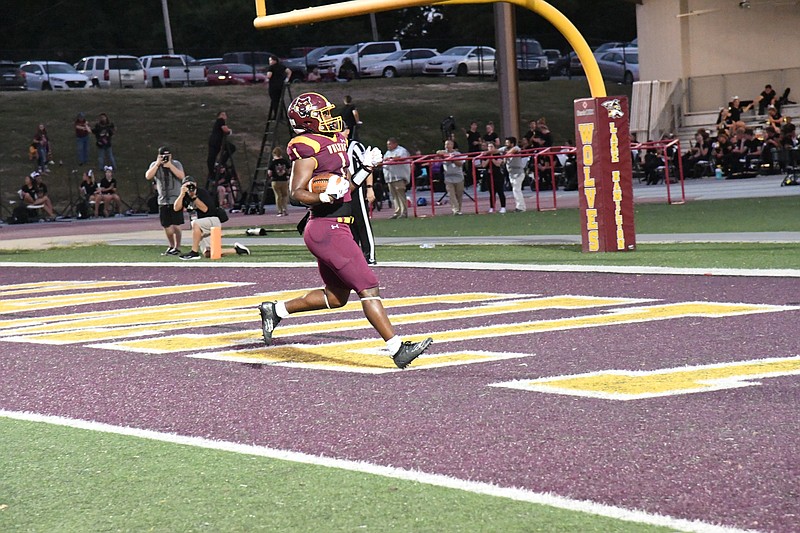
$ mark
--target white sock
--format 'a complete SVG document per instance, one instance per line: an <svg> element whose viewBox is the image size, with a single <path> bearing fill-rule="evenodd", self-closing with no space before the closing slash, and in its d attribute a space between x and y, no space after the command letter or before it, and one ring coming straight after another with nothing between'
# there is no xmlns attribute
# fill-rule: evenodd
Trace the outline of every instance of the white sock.
<svg viewBox="0 0 800 533"><path fill-rule="evenodd" d="M388 350L392 355L396 354L400 348L402 344L402 338L396 335L391 338L385 342Z"/></svg>
<svg viewBox="0 0 800 533"><path fill-rule="evenodd" d="M287 310L285 304L285 302L281 301L280 301L276 303L276 305L275 310L277 315L282 319L286 318L291 315L290 314Z"/></svg>

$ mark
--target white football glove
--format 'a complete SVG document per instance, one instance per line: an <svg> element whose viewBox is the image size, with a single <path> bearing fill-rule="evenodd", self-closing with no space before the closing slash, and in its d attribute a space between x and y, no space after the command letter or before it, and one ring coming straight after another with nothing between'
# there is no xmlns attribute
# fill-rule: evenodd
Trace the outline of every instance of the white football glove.
<svg viewBox="0 0 800 533"><path fill-rule="evenodd" d="M335 178L329 179L326 189L324 193L334 200L337 199L343 198L349 190L350 183L344 176L336 176Z"/></svg>
<svg viewBox="0 0 800 533"><path fill-rule="evenodd" d="M365 155L363 160L365 165L370 166L374 166L382 162L383 158L383 155L380 149L376 147L371 147L366 149Z"/></svg>

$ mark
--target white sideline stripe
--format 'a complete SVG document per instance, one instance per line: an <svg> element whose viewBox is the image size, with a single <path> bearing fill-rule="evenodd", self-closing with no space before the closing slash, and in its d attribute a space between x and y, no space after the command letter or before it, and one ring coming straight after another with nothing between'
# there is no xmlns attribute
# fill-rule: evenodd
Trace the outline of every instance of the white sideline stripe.
<svg viewBox="0 0 800 533"><path fill-rule="evenodd" d="M174 434L142 429L112 425L91 421L26 412L0 410L0 417L31 422L45 423L72 428L134 437L169 443L217 450L358 472L459 490L495 497L504 498L627 521L671 528L682 531L705 533L737 533L747 531L703 522L676 518L582 500L576 500L548 493L538 493L524 489L501 487L487 483L463 480L448 476L373 464L311 455L303 453Z"/></svg>
<svg viewBox="0 0 800 533"><path fill-rule="evenodd" d="M800 269L747 269L725 268L695 268L636 266L576 265L551 265L466 262L453 263L447 262L382 262L376 268L394 267L399 268L448 269L464 270L508 271L532 271L555 272L638 274L665 275L765 277L800 277ZM281 269L302 267L317 268L316 263L308 262L244 263L226 262L197 262L163 263L158 262L126 263L89 263L94 267L147 267L170 268L275 268ZM15 267L32 268L86 268L86 263L59 263L47 264L32 262L0 262L3 268Z"/></svg>

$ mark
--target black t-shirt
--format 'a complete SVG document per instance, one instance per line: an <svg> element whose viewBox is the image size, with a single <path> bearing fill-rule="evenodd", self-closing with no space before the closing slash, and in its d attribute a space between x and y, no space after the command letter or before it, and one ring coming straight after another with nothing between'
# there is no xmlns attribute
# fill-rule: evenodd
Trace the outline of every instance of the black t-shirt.
<svg viewBox="0 0 800 533"><path fill-rule="evenodd" d="M352 128L356 125L356 121L354 113L357 109L354 104L347 104L344 108L342 114L342 119L346 127L352 130Z"/></svg>
<svg viewBox="0 0 800 533"><path fill-rule="evenodd" d="M199 199L209 208L204 212L196 208L193 200L190 199L188 195L184 195L184 207L190 214L195 212L198 218L204 218L217 216L215 204L213 198L209 192L202 188L198 188L196 196Z"/></svg>
<svg viewBox="0 0 800 533"><path fill-rule="evenodd" d="M112 177L110 179L104 176L101 180L100 183L100 188L105 189L116 189L117 185L116 179Z"/></svg>
<svg viewBox="0 0 800 533"><path fill-rule="evenodd" d="M496 147L499 139L498 133L497 135L496 131L491 133L487 133L483 135L483 140L488 143L490 142L495 144Z"/></svg>
<svg viewBox="0 0 800 533"><path fill-rule="evenodd" d="M468 131L467 134L468 148L469 152L477 152L481 150L481 136L479 132Z"/></svg>
<svg viewBox="0 0 800 533"><path fill-rule="evenodd" d="M96 193L98 189L98 185L94 182L82 182L80 187L83 193L86 197L90 197Z"/></svg>
<svg viewBox="0 0 800 533"><path fill-rule="evenodd" d="M285 158L281 158L271 160L268 168L272 181L289 181L289 175L290 164Z"/></svg>
<svg viewBox="0 0 800 533"><path fill-rule="evenodd" d="M114 124L110 123L102 124L98 122L92 130L96 138L96 145L101 148L111 147L111 139L114 133Z"/></svg>
<svg viewBox="0 0 800 533"><path fill-rule="evenodd" d="M279 62L268 67L267 72L270 73L268 85L270 90L281 89L284 85L286 66L285 66Z"/></svg>
<svg viewBox="0 0 800 533"><path fill-rule="evenodd" d="M209 146L218 148L222 146L225 135L222 128L226 123L225 119L221 118L217 118L213 126L208 142Z"/></svg>
<svg viewBox="0 0 800 533"><path fill-rule="evenodd" d="M737 122L741 120L741 115L742 111L741 107L736 107L732 105L729 106L730 118L732 122Z"/></svg>

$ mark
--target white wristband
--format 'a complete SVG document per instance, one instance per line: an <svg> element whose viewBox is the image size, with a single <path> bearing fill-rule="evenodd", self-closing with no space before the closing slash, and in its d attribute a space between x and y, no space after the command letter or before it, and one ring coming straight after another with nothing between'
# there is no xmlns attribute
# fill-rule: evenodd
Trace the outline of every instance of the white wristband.
<svg viewBox="0 0 800 533"><path fill-rule="evenodd" d="M323 193L319 193L319 198L320 202L325 203L330 203L334 202L330 195L324 192Z"/></svg>

